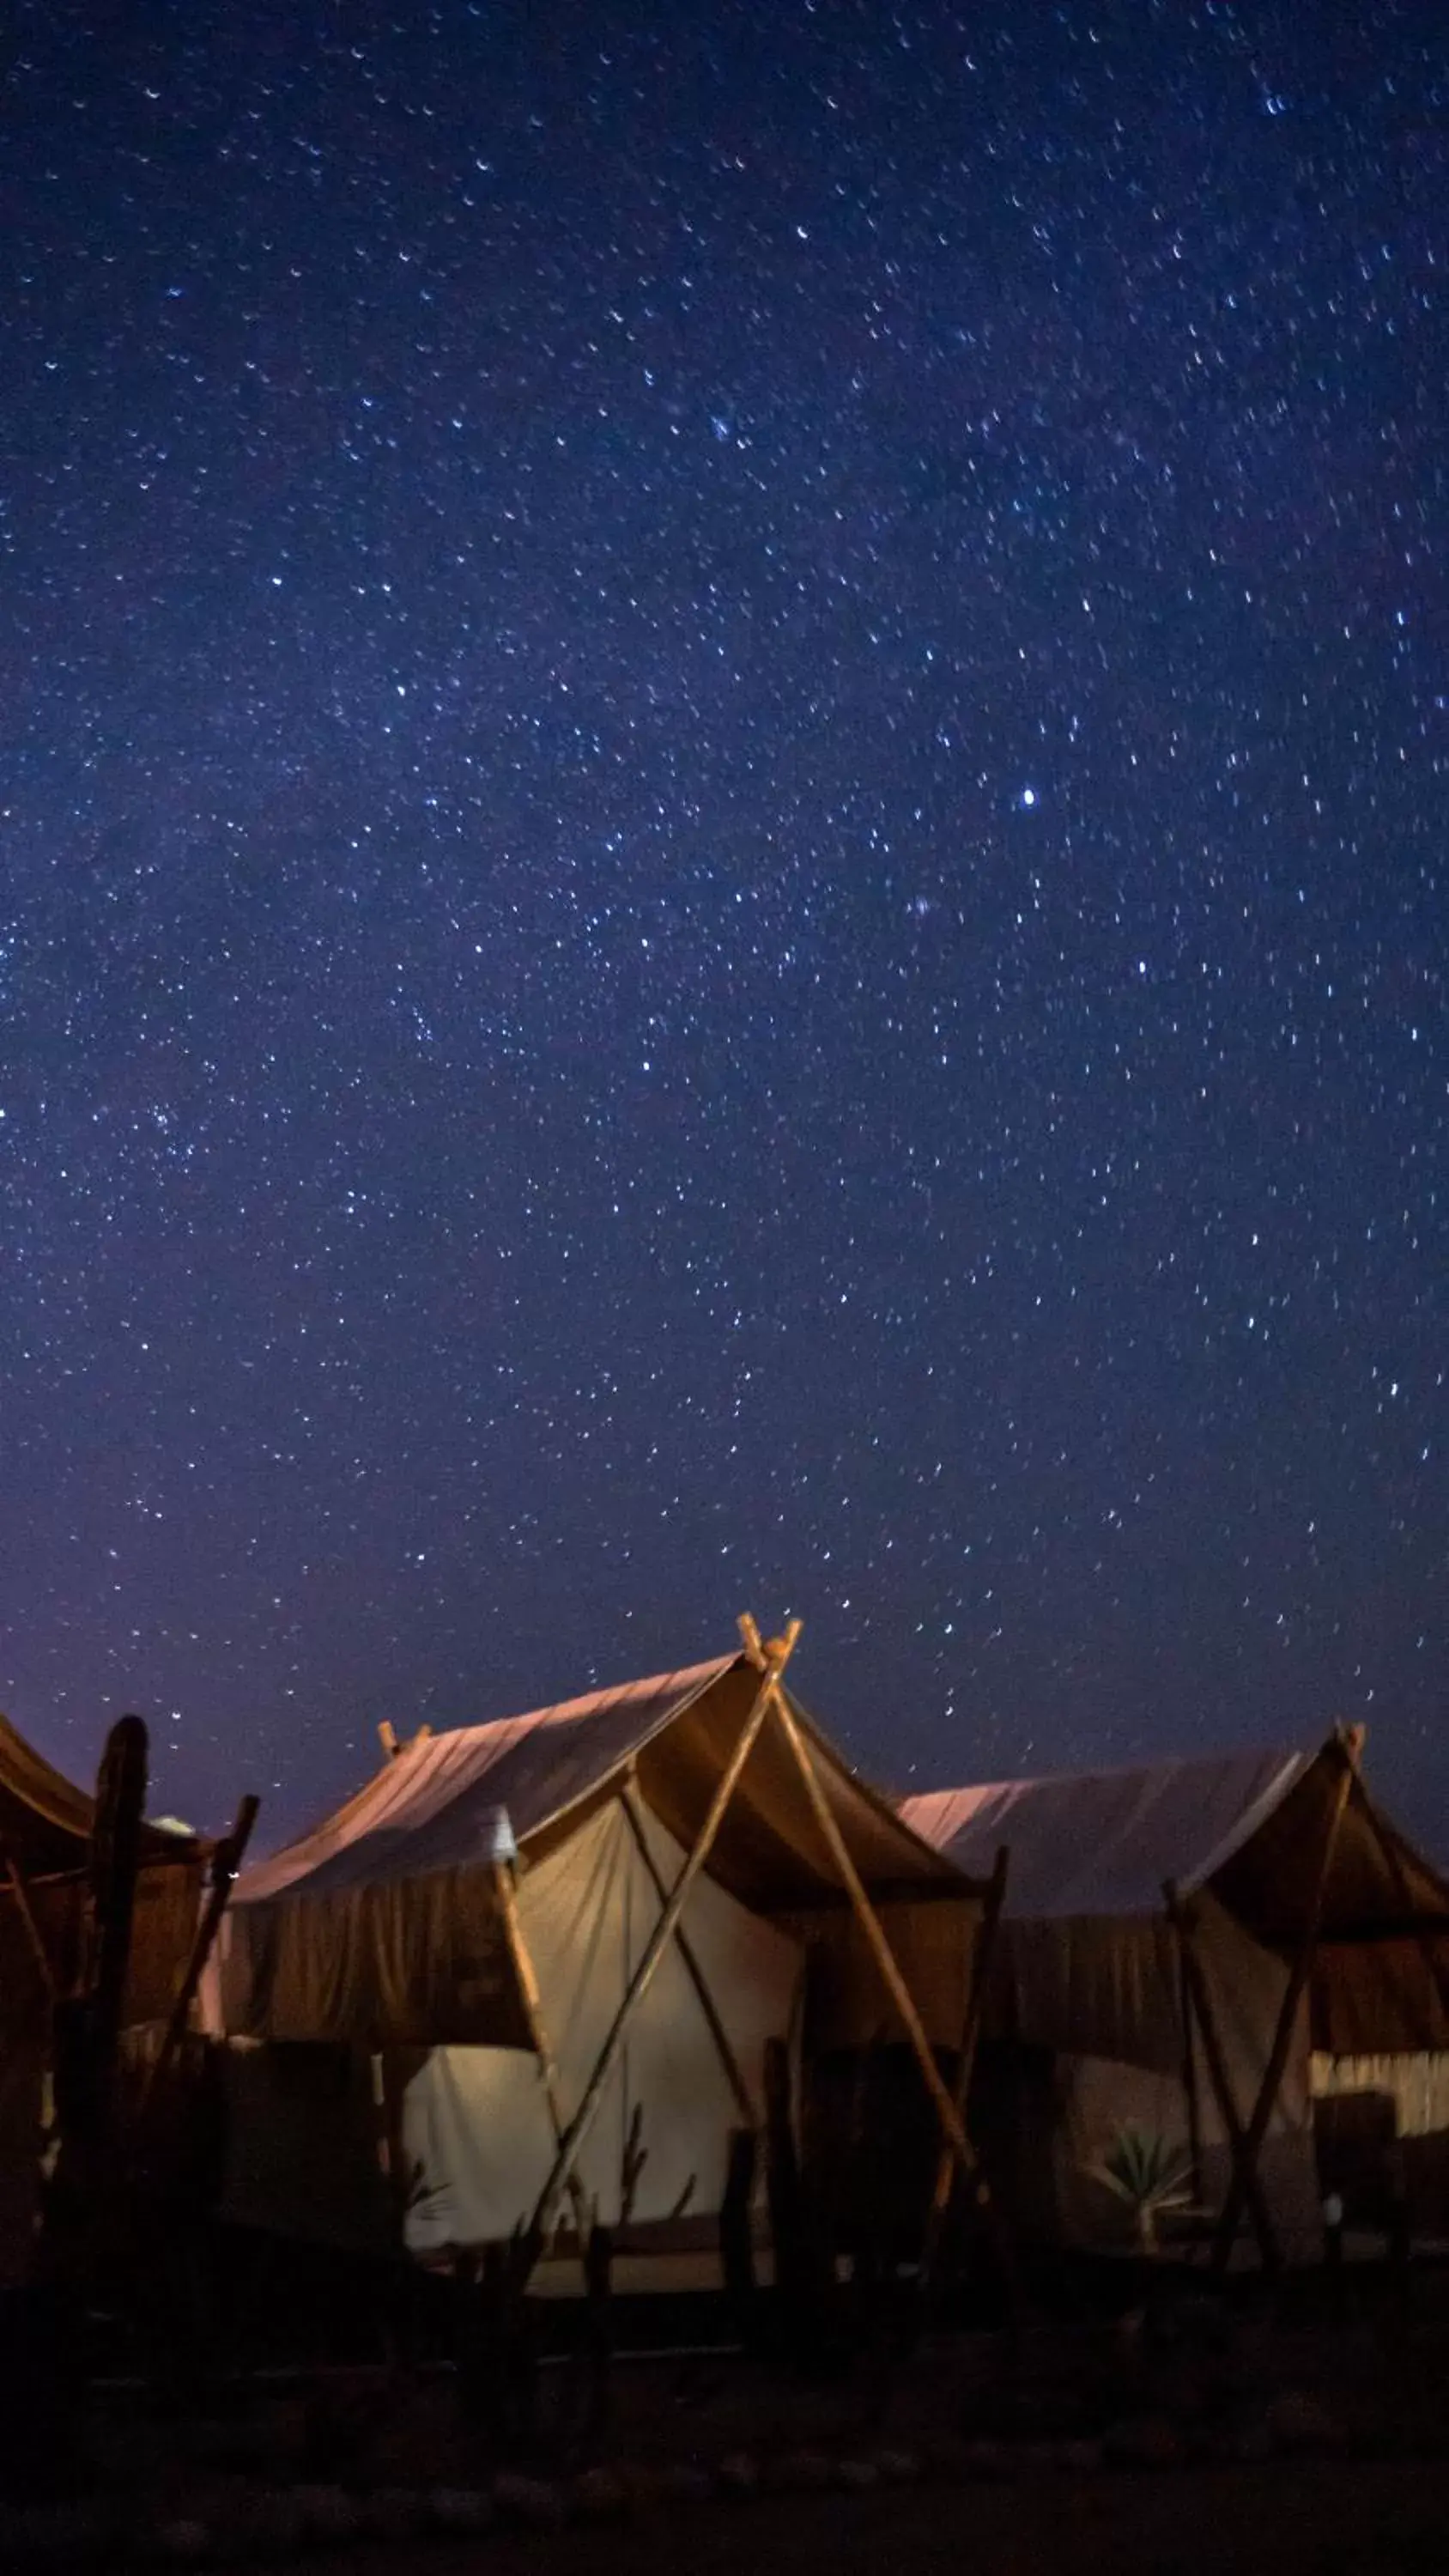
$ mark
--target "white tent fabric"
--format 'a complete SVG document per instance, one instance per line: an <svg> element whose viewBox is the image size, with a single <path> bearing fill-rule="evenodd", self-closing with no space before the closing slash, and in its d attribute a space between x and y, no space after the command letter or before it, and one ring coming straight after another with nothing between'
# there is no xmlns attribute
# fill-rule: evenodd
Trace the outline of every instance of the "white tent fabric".
<svg viewBox="0 0 1449 2576"><path fill-rule="evenodd" d="M740 2124L733 2093L682 1954L671 1944L639 2009L578 2166L585 2199L609 2225L620 2218L624 2161L636 2113L644 2158L631 2213L638 2223L719 2212L730 2132ZM433 2051L405 2094L403 2143L424 2187L408 2218L408 2244L419 2254L504 2239L528 2220L553 2159L554 2140L540 2060L520 2050L449 2047ZM610 1802L528 1874L518 1890L521 1926L539 1978L545 2032L555 2059L563 2117L571 2117L659 1911L659 1899L619 1803ZM684 1909L684 1931L711 1992L725 2012L732 2047L758 2111L765 2041L792 2031L802 1959L800 1948L704 1877ZM679 1873L685 1853L655 1820L643 1819L654 1861L667 1886Z"/></svg>

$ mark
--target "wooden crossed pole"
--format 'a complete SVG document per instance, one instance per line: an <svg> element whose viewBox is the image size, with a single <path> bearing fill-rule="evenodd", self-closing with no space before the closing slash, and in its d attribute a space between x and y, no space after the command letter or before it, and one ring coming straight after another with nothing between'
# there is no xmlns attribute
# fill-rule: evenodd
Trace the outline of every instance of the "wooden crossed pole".
<svg viewBox="0 0 1449 2576"><path fill-rule="evenodd" d="M762 1657L762 1680L712 1798L699 1833L684 1862L617 2009L575 2113L564 2132L534 2211L530 2234L540 2243L549 2236L582 2148L597 2115L630 2024L678 1927L689 1894L706 1864L747 1761L779 1690L779 1680L800 1633L801 1622L795 1619Z"/></svg>
<svg viewBox="0 0 1449 2576"><path fill-rule="evenodd" d="M696 1952L681 1922L675 1936L681 1960L685 1967L735 2101L742 2125L752 2133L757 2129L759 2115ZM669 1892L648 1839L647 1828L632 1784L624 1786L620 1800L629 1831L662 1908L668 1904Z"/></svg>
<svg viewBox="0 0 1449 2576"><path fill-rule="evenodd" d="M1233 2173L1253 2221L1265 2270L1273 2273L1281 2266L1281 2255L1256 2162L1247 2152L1247 2132L1237 2103L1203 1963L1195 1944L1193 1914L1174 1881L1168 1880L1163 1890L1168 1916L1176 1932L1190 2007L1201 2035L1209 2077L1226 2134ZM1192 2040L1189 2026L1188 2048L1191 2053Z"/></svg>
<svg viewBox="0 0 1449 2576"><path fill-rule="evenodd" d="M997 1847L971 1961L970 1980L952 2096L964 2125L967 2103L979 2042L989 1978L1005 1898L1009 1865L1009 1847ZM943 2139L938 2160L923 2246L921 2269L922 2289L928 2291L934 2276L951 2200L952 2187L958 2168L951 2146ZM978 2205L985 2184L979 2174L976 2183Z"/></svg>
<svg viewBox="0 0 1449 2576"><path fill-rule="evenodd" d="M1358 1740L1351 1730L1339 1729L1335 1738L1340 1760L1307 1911L1290 1969L1268 2058L1248 2123L1234 2154L1233 2170L1212 2243L1212 2267L1219 2273L1227 2268L1243 2210L1256 2184L1261 2151L1287 2066L1297 2014L1311 1977L1331 1870L1343 1818L1356 1776L1355 1763Z"/></svg>

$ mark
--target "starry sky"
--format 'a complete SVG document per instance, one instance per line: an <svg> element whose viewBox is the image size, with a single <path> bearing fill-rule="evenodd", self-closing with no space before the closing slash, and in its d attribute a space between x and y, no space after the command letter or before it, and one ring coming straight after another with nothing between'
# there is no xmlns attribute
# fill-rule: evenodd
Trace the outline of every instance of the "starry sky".
<svg viewBox="0 0 1449 2576"><path fill-rule="evenodd" d="M980 0L451 0L432 6L16 0L0 164L0 1704L62 1766L89 1777L108 1717L135 1706L154 1724L156 1804L214 1824L253 1786L273 1841L373 1768L376 1722L456 1724L728 1648L737 1610L805 1616L797 1688L873 1773L900 1788L1369 1722L1372 1775L1449 1855L1445 489L1449 52L1441 7L1303 0Z"/></svg>

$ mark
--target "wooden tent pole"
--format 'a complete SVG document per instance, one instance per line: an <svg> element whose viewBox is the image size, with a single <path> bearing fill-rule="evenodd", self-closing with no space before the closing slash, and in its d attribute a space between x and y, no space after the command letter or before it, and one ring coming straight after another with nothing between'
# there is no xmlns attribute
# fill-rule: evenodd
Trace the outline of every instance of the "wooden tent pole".
<svg viewBox="0 0 1449 2576"><path fill-rule="evenodd" d="M25 1876L7 1842L0 1838L0 1854L15 1900L21 1923L50 2003L54 2005L58 1996L58 1981L39 1923L33 1908Z"/></svg>
<svg viewBox="0 0 1449 2576"><path fill-rule="evenodd" d="M537 2058L556 2148L561 2144L565 2129L556 2063L543 2015L541 1991L518 1911L516 1887L512 1865L500 1859L494 1867L495 1896L534 2051ZM582 2248L587 2232L587 2214L582 2186L575 2170L570 2173L567 2187Z"/></svg>
<svg viewBox="0 0 1449 2576"><path fill-rule="evenodd" d="M1362 1779L1360 1768L1364 1729L1360 1726L1335 1730L1353 1770L1354 1784L1361 1793L1365 1815L1414 1935L1423 1963L1434 1987L1445 2022L1449 2025L1449 1969L1416 1909L1401 1856Z"/></svg>
<svg viewBox="0 0 1449 2576"><path fill-rule="evenodd" d="M982 1918L972 1960L972 1969L952 2096L963 2127L984 2012L988 1980L1005 1898L1010 1854L1005 1845L998 1847L984 1897ZM951 2146L943 2141L939 2155L922 2256L922 2285L928 2287L933 2274L949 2205L956 2162Z"/></svg>
<svg viewBox="0 0 1449 2576"><path fill-rule="evenodd" d="M780 1676L797 1639L801 1623L796 1619L764 1654L764 1676L716 1788L698 1836L689 1853L619 2005L577 2109L565 2133L535 2209L531 2232L537 2241L547 2236L580 2150L598 2110L629 2025L678 1926L690 1890L706 1863L746 1764L776 1694Z"/></svg>
<svg viewBox="0 0 1449 2576"><path fill-rule="evenodd" d="M1347 1749L1339 1743L1340 1768L1302 1936L1289 1975L1268 2061L1244 2138L1242 2172L1257 2171L1258 2158L1286 2068L1296 2016L1311 1974L1330 1871L1354 1773ZM1240 2173L1235 2170L1218 2224L1212 2251L1214 2269L1225 2270L1244 2201Z"/></svg>
<svg viewBox="0 0 1449 2576"><path fill-rule="evenodd" d="M823 1789L789 1702L775 1677L767 1689L821 1831L892 2002L900 2016L933 2103L946 2147L967 2180L976 2181L979 2167L954 2099L943 2079L914 2002L859 1875L836 1818Z"/></svg>
<svg viewBox="0 0 1449 2576"><path fill-rule="evenodd" d="M1225 2127L1233 2175L1239 2177L1258 2239L1265 2270L1274 2272L1281 2266L1281 2254L1256 2165L1245 2161L1246 2132L1234 2095L1205 1971L1195 1945L1190 1910L1173 1881L1167 1881L1163 1891L1168 1915L1176 1932L1185 1987L1201 2030L1210 2080ZM1193 2057L1190 2026L1188 2036L1189 2066Z"/></svg>
<svg viewBox="0 0 1449 2576"><path fill-rule="evenodd" d="M758 2127L758 2114L694 1948L681 1923L676 1933L676 1944L722 2064L744 2126L753 2132ZM668 1903L668 1890L648 1842L646 1829L632 1786L625 1785L619 1799L637 1849L662 1907Z"/></svg>
<svg viewBox="0 0 1449 2576"><path fill-rule="evenodd" d="M1173 1926L1175 1933L1178 1999L1183 2035L1183 2060L1182 2077L1187 2107L1188 2137L1193 2204L1198 2208L1202 2206L1204 2179L1201 2091L1198 2073L1195 2006L1181 1929Z"/></svg>

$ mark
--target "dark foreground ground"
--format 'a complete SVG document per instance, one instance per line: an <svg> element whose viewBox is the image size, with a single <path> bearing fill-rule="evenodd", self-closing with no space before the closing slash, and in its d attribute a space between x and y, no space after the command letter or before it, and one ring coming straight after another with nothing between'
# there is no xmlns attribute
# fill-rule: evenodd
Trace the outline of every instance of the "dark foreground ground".
<svg viewBox="0 0 1449 2576"><path fill-rule="evenodd" d="M719 2511L704 2507L666 2509L619 2528L500 2533L475 2541L372 2546L329 2555L325 2563L338 2576L473 2576L485 2565L501 2576L720 2576L751 2569L763 2576L802 2576L814 2569L850 2576L975 2571L992 2576L1246 2576L1352 2576L1449 2568L1449 2464L1300 2460L1226 2469L1181 2471L1092 2481L1030 2476L1002 2484L891 2489L864 2495L775 2496Z"/></svg>
<svg viewBox="0 0 1449 2576"><path fill-rule="evenodd" d="M532 2428L501 2446L494 2417L442 2370L311 2371L288 2384L253 2376L159 2410L145 2391L102 2395L87 2434L86 2492L114 2517L107 2540L0 2548L5 2572L35 2557L49 2567L316 2569L327 2576L675 2576L960 2570L1014 2576L1361 2576L1363 2571L1449 2573L1449 2276L1419 2280L1408 2303L1357 2293L1315 2313L1261 2297L1232 2302L1175 2294L1148 2316L1034 2324L1015 2344L996 2333L940 2334L906 2352L889 2342L837 2356L834 2370L708 2351L615 2361L602 2387L566 2361L540 2369ZM479 2527L455 2537L459 2511Z"/></svg>

